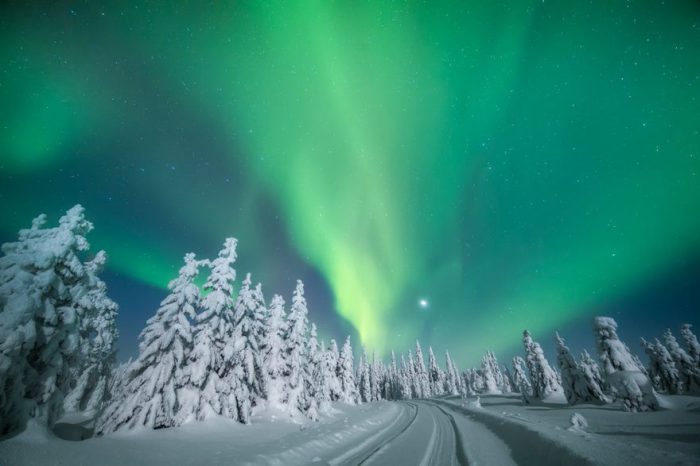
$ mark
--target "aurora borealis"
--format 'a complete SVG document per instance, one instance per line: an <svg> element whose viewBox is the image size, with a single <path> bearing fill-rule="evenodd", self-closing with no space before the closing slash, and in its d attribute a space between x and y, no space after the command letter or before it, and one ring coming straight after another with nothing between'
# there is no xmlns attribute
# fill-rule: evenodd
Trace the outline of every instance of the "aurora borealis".
<svg viewBox="0 0 700 466"><path fill-rule="evenodd" d="M239 238L239 275L250 270L269 298L275 293L291 294L296 277L306 280L312 318L328 337L354 332L367 346L383 351L408 347L415 338L461 355L460 361L473 362L485 349L512 350L526 326L545 341L555 328L564 328L604 310L634 322L637 310L625 306L651 290L669 294L668 277L700 271L700 8L696 1L555 2L551 1L471 2L307 2L178 2L165 9L156 2L4 3L0 17L0 191L2 240L7 241L41 211L54 218L73 204L82 203L96 228L89 241L109 254L107 283L122 309L123 350L127 353L187 250L211 257L227 235ZM659 297L664 322L637 323L641 329L659 329L696 316L698 301L677 302Z"/></svg>

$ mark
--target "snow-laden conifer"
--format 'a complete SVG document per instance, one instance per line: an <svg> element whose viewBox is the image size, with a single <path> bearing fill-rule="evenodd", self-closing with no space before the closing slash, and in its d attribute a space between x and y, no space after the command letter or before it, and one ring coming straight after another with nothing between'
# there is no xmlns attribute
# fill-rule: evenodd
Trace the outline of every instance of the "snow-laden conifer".
<svg viewBox="0 0 700 466"><path fill-rule="evenodd" d="M193 348L189 356L188 370L189 374L190 405L181 405L182 415L186 417L191 416L199 421L216 415L222 415L238 420L238 411L237 400L230 384L230 371L234 364L233 358L236 353L235 343L233 337L234 321L233 304L233 288L236 277L236 272L233 266L237 258L237 239L227 238L217 258L207 263L201 263L209 266L209 274L203 288L208 293L201 299L201 311L195 316L196 325L193 338Z"/></svg>
<svg viewBox="0 0 700 466"><path fill-rule="evenodd" d="M419 391L418 398L427 398L431 396L430 385L427 371L425 365L421 347L419 342L417 339L415 348L414 369L416 379L416 383Z"/></svg>
<svg viewBox="0 0 700 466"><path fill-rule="evenodd" d="M86 281L85 293L76 301L76 310L79 318L80 348L80 361L64 403L64 412L83 412L89 417L94 416L110 398L109 388L112 371L116 358L116 346L118 335L116 320L118 305L107 296L107 286L98 276L104 267L107 257L105 251L99 251L91 261L85 263Z"/></svg>
<svg viewBox="0 0 700 466"><path fill-rule="evenodd" d="M296 288L293 295L291 307L287 322L286 349L287 360L289 364L288 385L288 404L292 410L296 409L303 413L307 406L307 402L304 398L304 366L306 362L307 337L308 329L308 311L306 301L304 295L304 286L301 280L297 280Z"/></svg>
<svg viewBox="0 0 700 466"><path fill-rule="evenodd" d="M617 325L613 318L605 317L596 317L593 324L597 347L602 367L602 371L614 397L622 401L626 410L633 411L644 411L658 408L658 400L649 379L642 371L642 367L636 362L627 346L619 338L616 332Z"/></svg>
<svg viewBox="0 0 700 466"><path fill-rule="evenodd" d="M526 360L530 379L532 386L532 397L538 399L544 399L556 392L561 392L561 386L559 382L559 377L551 367L545 356L541 347L538 343L533 340L529 331L525 330L523 334L523 342L526 354Z"/></svg>
<svg viewBox="0 0 700 466"><path fill-rule="evenodd" d="M687 353L694 361L697 368L700 364L700 344L698 341L697 336L693 333L691 324L687 323L681 326L681 334L686 345Z"/></svg>
<svg viewBox="0 0 700 466"><path fill-rule="evenodd" d="M590 378L587 378L572 355L569 349L565 344L564 340L556 332L555 339L557 347L557 360L561 373L562 386L568 403L572 405L579 403L591 402L595 401L600 402L605 402L605 398L600 387L595 384Z"/></svg>
<svg viewBox="0 0 700 466"><path fill-rule="evenodd" d="M650 363L648 373L655 387L662 391L672 394L678 394L683 392L684 387L674 361L670 354L663 344L657 338L654 343L648 342L642 337L641 342L642 346L647 354Z"/></svg>
<svg viewBox="0 0 700 466"><path fill-rule="evenodd" d="M200 300L200 293L198 288L193 282L198 273L199 263L192 252L184 257L185 263L179 272L179 276L167 285L171 292L162 302L155 316L149 319L145 328L140 335L141 340L138 359L131 365L128 380L123 391L123 398L112 401L98 421L96 431L100 433L109 433L120 429L141 426L150 428L171 427L190 420L189 416L180 416L179 409L181 405L189 403L189 399L180 399L181 389L186 386L189 376L188 363L193 341L191 322L195 317Z"/></svg>
<svg viewBox="0 0 700 466"><path fill-rule="evenodd" d="M278 295L274 295L269 308L269 315L266 322L265 339L263 346L263 366L267 374L267 400L270 407L276 409L286 409L286 375L289 371L286 348L285 337L287 333L287 329L284 299Z"/></svg>
<svg viewBox="0 0 700 466"><path fill-rule="evenodd" d="M20 230L18 241L2 245L3 256L0 260L0 435L23 428L28 416L37 417L42 423L53 424L62 414L64 395L76 382L75 377L83 363L80 350L81 326L78 303L90 290L90 274L78 256L90 246L84 236L94 227L85 219L83 207L76 205L60 218L58 228L44 228L47 216L41 215L33 220L31 228Z"/></svg>
<svg viewBox="0 0 700 466"><path fill-rule="evenodd" d="M446 372L445 391L450 395L459 395L458 383L457 382L458 378L458 374L455 373L455 371L452 360L450 356L449 351L445 351L445 364Z"/></svg>
<svg viewBox="0 0 700 466"><path fill-rule="evenodd" d="M343 345L338 362L336 373L340 383L341 392L340 401L347 403L354 403L357 401L358 397L357 389L355 384L354 369L354 357L350 338L348 335Z"/></svg>
<svg viewBox="0 0 700 466"><path fill-rule="evenodd" d="M685 391L695 393L700 392L700 371L695 361L677 342L670 329L667 329L664 333L664 343L674 362L677 369Z"/></svg>
<svg viewBox="0 0 700 466"><path fill-rule="evenodd" d="M525 402L529 402L530 398L532 395L532 387L526 372L526 362L519 356L517 356L512 359L512 366L513 370L512 374L514 387L517 392L521 394L521 396Z"/></svg>

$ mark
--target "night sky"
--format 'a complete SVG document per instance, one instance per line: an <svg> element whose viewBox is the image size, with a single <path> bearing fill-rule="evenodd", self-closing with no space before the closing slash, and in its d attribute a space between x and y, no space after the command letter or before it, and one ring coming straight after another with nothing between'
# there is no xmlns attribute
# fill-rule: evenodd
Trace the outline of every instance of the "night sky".
<svg viewBox="0 0 700 466"><path fill-rule="evenodd" d="M189 2L85 2L2 2L0 21L0 240L9 241L39 213L46 212L52 221L73 204L82 203L96 228L89 238L93 250L106 249L110 258L104 278L120 307L121 360L136 354L138 333L157 308L186 251L213 258L227 235L239 238L239 279L249 270L269 299L277 292L289 299L297 277L305 281L311 317L326 338L350 335L377 350L406 349L416 338L440 351L448 346L459 363L472 365L486 348L510 358L526 326L550 349L552 330L559 329L575 349L591 345L590 316L603 313L619 319L621 336L637 351L639 335L652 337L687 320L700 326L700 8L697 0L647 1L559 1L353 2L308 0L300 2Z"/></svg>

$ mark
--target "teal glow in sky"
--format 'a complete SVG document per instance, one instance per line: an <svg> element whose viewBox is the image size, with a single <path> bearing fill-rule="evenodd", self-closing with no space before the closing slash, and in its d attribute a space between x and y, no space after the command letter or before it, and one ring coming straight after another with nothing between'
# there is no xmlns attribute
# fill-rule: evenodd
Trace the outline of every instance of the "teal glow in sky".
<svg viewBox="0 0 700 466"><path fill-rule="evenodd" d="M97 227L90 241L110 254L109 272L128 283L114 291L131 295L165 286L187 250L213 255L226 235L238 236L242 267L263 282L268 299L275 292L290 294L297 275L307 281L312 316L330 336L355 331L364 344L382 351L408 347L415 338L464 354L513 348L523 327L545 335L641 290L699 256L700 240L700 12L697 1L668 2L408 2L222 2L213 7L186 1L164 9L155 2L5 4L0 19L0 107L0 199L4 213L0 227L5 240L40 211L54 215L80 201ZM155 308L145 306L122 311L145 319Z"/></svg>

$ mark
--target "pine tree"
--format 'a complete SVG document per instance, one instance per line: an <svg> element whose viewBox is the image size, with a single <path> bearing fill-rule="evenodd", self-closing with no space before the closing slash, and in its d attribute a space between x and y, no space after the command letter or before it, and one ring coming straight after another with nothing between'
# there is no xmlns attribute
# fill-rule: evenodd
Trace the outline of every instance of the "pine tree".
<svg viewBox="0 0 700 466"><path fill-rule="evenodd" d="M643 337L640 341L648 356L650 363L648 374L655 387L670 394L678 394L683 392L683 385L673 359L668 351L657 338L654 343L647 342Z"/></svg>
<svg viewBox="0 0 700 466"><path fill-rule="evenodd" d="M667 349L675 364L685 391L695 393L700 391L700 372L695 361L677 342L670 329L667 329L664 335L664 342Z"/></svg>
<svg viewBox="0 0 700 466"><path fill-rule="evenodd" d="M340 356L336 340L335 339L331 339L326 359L329 381L331 401L339 401L342 397L342 386L339 378L338 369L340 362Z"/></svg>
<svg viewBox="0 0 700 466"><path fill-rule="evenodd" d="M180 415L178 410L183 401L179 397L181 388L185 387L189 373L187 364L192 346L192 327L190 322L195 318L200 299L199 289L193 282L198 273L199 263L192 252L185 256L185 263L179 272L179 276L168 284L171 294L163 300L155 316L149 319L145 328L140 335L141 340L138 359L133 364L125 386L123 399L113 400L102 415L97 424L96 433L109 433L120 429L141 426L152 428L169 427L191 420Z"/></svg>
<svg viewBox="0 0 700 466"><path fill-rule="evenodd" d="M454 370L453 364L448 350L445 354L446 380L445 389L448 394L453 395L458 395L459 393L457 381L457 375Z"/></svg>
<svg viewBox="0 0 700 466"><path fill-rule="evenodd" d="M500 393L494 369L498 366L492 361L492 353L488 352L482 357L481 368L481 376L483 380L483 392L490 394Z"/></svg>
<svg viewBox="0 0 700 466"><path fill-rule="evenodd" d="M371 402L372 400L370 376L370 370L366 350L364 347L363 350L358 368L359 391L361 402Z"/></svg>
<svg viewBox="0 0 700 466"><path fill-rule="evenodd" d="M430 391L432 396L438 396L444 394L444 376L442 371L437 363L436 359L433 352L432 347L429 347L429 374L428 372Z"/></svg>
<svg viewBox="0 0 700 466"><path fill-rule="evenodd" d="M76 310L79 318L80 348L81 355L70 391L64 401L64 411L69 412L83 411L92 417L109 399L109 387L112 370L116 359L116 344L118 337L116 322L118 305L108 297L106 284L97 276L104 268L107 258L105 251L99 251L92 260L84 265L87 281L86 292L77 301Z"/></svg>
<svg viewBox="0 0 700 466"><path fill-rule="evenodd" d="M292 305L287 322L287 334L285 339L287 344L286 353L289 363L288 386L288 403L291 408L304 412L307 408L307 400L304 399L304 365L306 364L307 330L308 322L307 317L308 313L306 301L304 297L304 286L300 279L297 282L292 301Z"/></svg>
<svg viewBox="0 0 700 466"><path fill-rule="evenodd" d="M568 403L572 405L575 404L596 401L605 402L605 398L600 387L596 385L588 378L585 375L570 352L563 339L555 332L555 339L558 353L557 358L558 364L561 371L561 377L563 389Z"/></svg>
<svg viewBox="0 0 700 466"><path fill-rule="evenodd" d="M91 289L91 274L80 260L80 255L90 247L85 236L94 226L84 218L84 209L77 204L60 218L58 228L44 228L47 216L41 215L33 220L31 228L20 230L18 241L1 245L4 255L0 260L0 435L23 428L28 417L32 416L50 425L62 414L64 395L76 383L75 378L83 363L79 348L81 336L80 301Z"/></svg>
<svg viewBox="0 0 700 466"><path fill-rule="evenodd" d="M687 354L692 358L695 363L696 368L700 365L700 344L695 334L693 333L691 324L686 323L682 325L681 330L681 334L686 344Z"/></svg>
<svg viewBox="0 0 700 466"><path fill-rule="evenodd" d="M516 356L512 360L514 386L518 393L520 393L524 402L529 403L532 393L532 386L526 372L525 368L526 364L522 357Z"/></svg>
<svg viewBox="0 0 700 466"><path fill-rule="evenodd" d="M421 347L418 341L416 341L416 352L414 362L414 370L417 381L417 385L419 388L418 398L427 398L431 396L430 386L427 372L425 366L423 357Z"/></svg>
<svg viewBox="0 0 700 466"><path fill-rule="evenodd" d="M340 382L341 390L341 394L340 401L347 403L355 403L358 398L357 387L356 389L354 374L354 360L351 343L349 335L344 342L338 362L337 371L337 375Z"/></svg>
<svg viewBox="0 0 700 466"><path fill-rule="evenodd" d="M305 405L302 409L310 419L317 420L317 415L321 404L322 398L326 395L320 392L323 387L320 386L322 374L320 350L317 339L317 330L315 324L311 323L309 338L307 341L306 356L303 363L303 373L304 387L302 399L304 400ZM315 400L315 406L311 410L311 400Z"/></svg>
<svg viewBox="0 0 700 466"><path fill-rule="evenodd" d="M526 360L532 386L532 397L538 399L544 399L556 392L562 391L558 375L553 371L542 350L539 344L533 340L529 332L526 329L523 334L523 342L526 353Z"/></svg>
<svg viewBox="0 0 700 466"><path fill-rule="evenodd" d="M251 285L251 275L247 274L234 305L234 315L233 340L237 345L232 359L233 365L229 372L231 376L229 382L237 393L236 397L238 404L238 419L245 424L249 422L252 407L258 404L260 399L266 397L264 371L261 364L260 345L263 339L264 321L266 311L260 283L252 290Z"/></svg>
<svg viewBox="0 0 700 466"><path fill-rule="evenodd" d="M196 315L196 325L193 338L193 348L189 356L188 368L189 372L188 390L190 395L180 407L181 416L186 418L191 417L201 420L217 415L223 415L238 420L237 400L229 381L229 373L235 351L232 335L234 327L233 300L233 284L236 278L236 272L233 266L237 258L237 239L227 238L217 258L210 262L201 261L201 265L208 265L210 270L203 288L207 293L201 300L201 312Z"/></svg>
<svg viewBox="0 0 700 466"><path fill-rule="evenodd" d="M629 349L619 338L616 332L617 325L613 318L606 317L596 317L593 324L597 347L606 380L615 398L622 400L625 409L631 411L644 411L658 408L658 401L649 380L633 357Z"/></svg>
<svg viewBox="0 0 700 466"><path fill-rule="evenodd" d="M285 376L289 371L289 364L287 358L285 338L287 331L284 299L278 295L274 295L269 308L269 316L266 322L265 339L263 346L263 366L267 373L267 395L268 405L275 409L284 409L286 401L286 380Z"/></svg>

